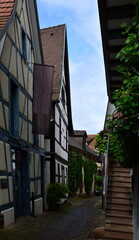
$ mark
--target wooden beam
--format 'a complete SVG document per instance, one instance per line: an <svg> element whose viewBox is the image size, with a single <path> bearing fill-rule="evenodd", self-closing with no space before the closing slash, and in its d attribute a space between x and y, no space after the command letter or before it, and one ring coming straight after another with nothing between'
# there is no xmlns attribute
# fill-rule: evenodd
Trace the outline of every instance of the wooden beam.
<svg viewBox="0 0 139 240"><path fill-rule="evenodd" d="M131 4L129 5L119 6L108 8L107 9L107 20L114 20L118 19L131 18L135 16L135 6Z"/></svg>

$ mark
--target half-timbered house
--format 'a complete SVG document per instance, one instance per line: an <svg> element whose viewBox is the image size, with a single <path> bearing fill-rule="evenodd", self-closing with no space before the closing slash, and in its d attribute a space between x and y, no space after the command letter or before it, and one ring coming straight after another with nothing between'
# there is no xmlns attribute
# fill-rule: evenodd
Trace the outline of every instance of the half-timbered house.
<svg viewBox="0 0 139 240"><path fill-rule="evenodd" d="M32 113L33 91L33 74L34 62L41 64L43 59L40 44L40 37L38 18L36 4L36 0L11 0L9 1L0 1L0 211L4 216L4 226L8 225L15 221L16 217L27 214L31 212L35 214L42 212L43 206L43 187L42 173L44 157L44 136L32 134Z"/></svg>
<svg viewBox="0 0 139 240"><path fill-rule="evenodd" d="M54 67L53 89L52 92L52 112L51 117L50 138L45 139L46 147L46 173L46 185L53 182L58 182L66 184L67 182L68 158L68 134L73 132L71 112L70 91L69 65L68 60L68 53L67 38L66 25L60 25L54 27L46 28L41 30L41 35L42 43L44 58L44 63L49 65L53 65ZM49 168L50 170L50 176L49 173Z"/></svg>

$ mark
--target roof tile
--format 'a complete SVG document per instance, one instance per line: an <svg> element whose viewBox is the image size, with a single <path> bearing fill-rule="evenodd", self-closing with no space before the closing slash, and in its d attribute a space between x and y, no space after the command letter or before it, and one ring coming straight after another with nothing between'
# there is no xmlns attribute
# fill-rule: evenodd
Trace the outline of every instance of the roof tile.
<svg viewBox="0 0 139 240"><path fill-rule="evenodd" d="M65 31L65 24L61 25L60 25L53 27L42 29L41 32L42 45L44 57L44 63L46 64L55 66L54 78L53 85L53 89L52 100L57 100L59 96L60 92L62 75L63 60L64 60L63 56L64 52Z"/></svg>
<svg viewBox="0 0 139 240"><path fill-rule="evenodd" d="M12 13L15 1L16 0L0 0L0 30L2 30L2 29L8 20Z"/></svg>

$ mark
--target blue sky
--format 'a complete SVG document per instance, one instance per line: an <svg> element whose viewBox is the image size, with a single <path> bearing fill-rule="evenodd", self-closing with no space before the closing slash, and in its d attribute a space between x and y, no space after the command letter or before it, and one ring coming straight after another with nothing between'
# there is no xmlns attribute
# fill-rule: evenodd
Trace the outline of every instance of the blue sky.
<svg viewBox="0 0 139 240"><path fill-rule="evenodd" d="M107 104L107 96L105 76L103 59L101 37L100 32L99 19L97 5L97 0L37 0L39 19L41 28L45 28L62 24L66 23L67 27L67 31L70 73L71 95L72 112L73 124L75 130L86 130L88 134L94 134L99 132L103 128Z"/></svg>

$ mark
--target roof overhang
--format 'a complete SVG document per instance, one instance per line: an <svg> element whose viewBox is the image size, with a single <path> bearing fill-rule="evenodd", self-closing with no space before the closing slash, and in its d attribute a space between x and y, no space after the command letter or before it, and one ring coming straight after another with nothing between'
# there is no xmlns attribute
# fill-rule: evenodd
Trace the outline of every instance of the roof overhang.
<svg viewBox="0 0 139 240"><path fill-rule="evenodd" d="M120 62L116 57L117 54L124 45L125 43L125 35L121 35L123 30L121 26L122 23L125 22L129 24L131 23L133 18L135 15L135 7L133 4L133 0L98 0L99 13L100 19L101 30L103 49L106 77L107 87L107 91L110 103L111 102L113 102L112 97L114 91L120 87L122 83L122 79L120 75L117 71L117 68L120 63Z"/></svg>

